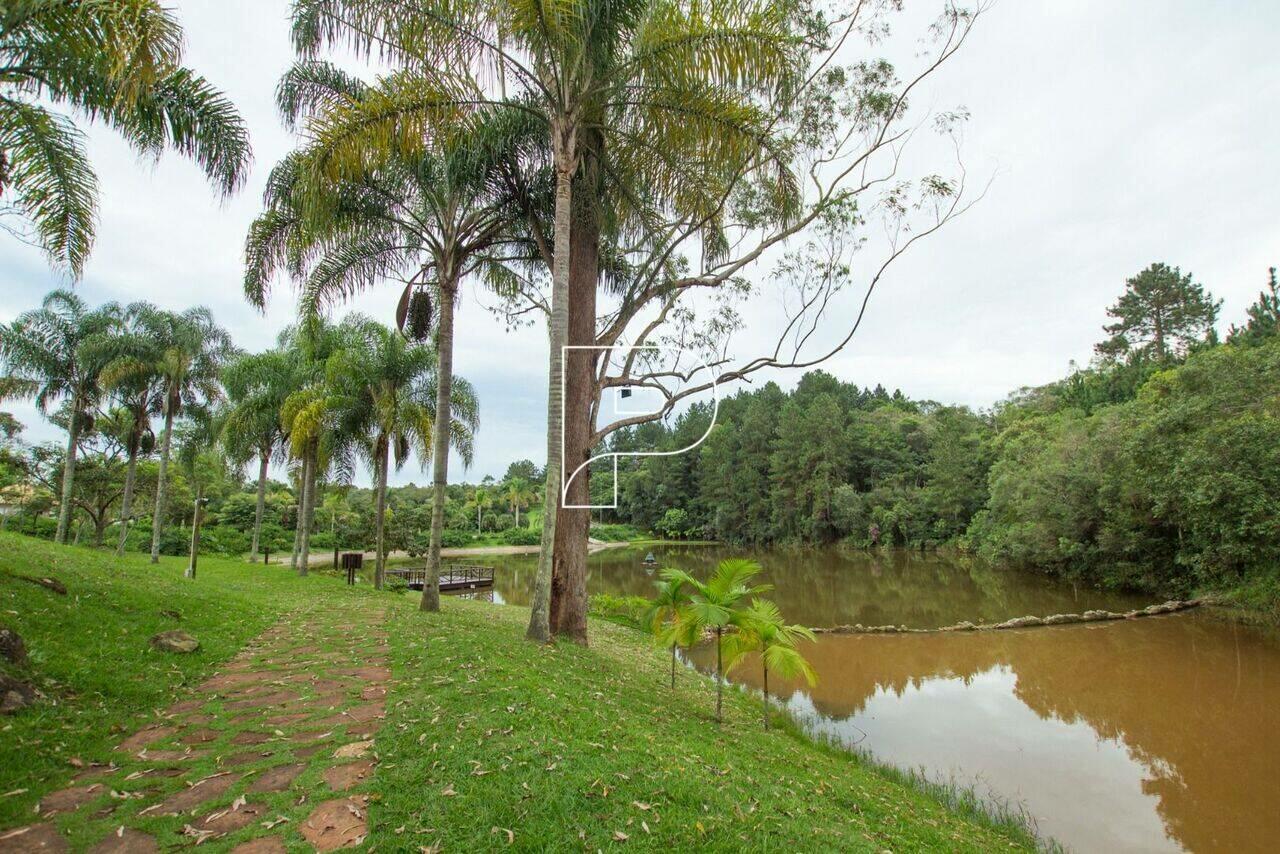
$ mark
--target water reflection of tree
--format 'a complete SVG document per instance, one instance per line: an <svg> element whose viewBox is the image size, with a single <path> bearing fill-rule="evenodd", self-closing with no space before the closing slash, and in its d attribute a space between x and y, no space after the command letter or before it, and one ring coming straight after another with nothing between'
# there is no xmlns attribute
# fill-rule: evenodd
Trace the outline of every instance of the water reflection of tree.
<svg viewBox="0 0 1280 854"><path fill-rule="evenodd" d="M990 622L1028 614L1043 614L1097 607L1123 608L1126 601L1112 594L1092 593L1079 600L1067 586L1033 574L998 570L977 559L899 549L799 548L755 551L715 546L605 549L589 556L588 590L593 593L651 596L655 576L647 572L642 558L651 549L662 566L674 566L705 576L722 558L749 556L762 562L764 582L775 586L772 596L788 620L812 626L905 624L914 627L935 627L965 620ZM498 586L507 602L528 604L528 570L533 561L523 557L498 557L492 561L506 571L499 575Z"/></svg>
<svg viewBox="0 0 1280 854"><path fill-rule="evenodd" d="M806 691L818 713L833 720L855 718L878 689L899 695L932 679L959 678L968 683L975 676L1003 664L1017 675L1015 695L1041 718L1086 723L1102 738L1117 740L1147 772L1144 790L1158 798L1159 812L1169 834L1190 850L1265 850L1267 840L1280 838L1280 785L1274 773L1280 750L1274 734L1280 730L1280 650L1273 641L1255 632L1216 623L1203 616L1185 615L1115 624L1099 624L1010 632L891 636L826 636L804 651L819 673L818 687ZM783 699L796 692L796 684L772 686ZM754 686L751 667L742 668L743 681Z"/></svg>

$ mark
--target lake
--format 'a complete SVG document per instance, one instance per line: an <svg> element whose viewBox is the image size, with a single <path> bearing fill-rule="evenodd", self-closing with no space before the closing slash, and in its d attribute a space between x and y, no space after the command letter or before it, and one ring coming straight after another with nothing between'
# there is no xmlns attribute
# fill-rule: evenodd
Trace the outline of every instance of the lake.
<svg viewBox="0 0 1280 854"><path fill-rule="evenodd" d="M1041 832L1078 851L1273 851L1280 824L1280 638L1273 632L1242 627L1200 610L1161 617L993 632L914 635L824 635L804 650L819 674L815 688L771 680L771 688L806 727L884 762L972 787L984 797L1022 807ZM996 569L979 560L913 552L822 549L752 551L786 620L812 626L902 624L919 628L1102 608L1121 611L1151 603L1148 598L1082 588L1030 573ZM705 574L720 558L745 552L709 546L609 549L590 556L591 593L650 595L658 574L641 562L649 550L665 565ZM484 558L498 569L493 600L527 605L535 558ZM757 688L759 673L747 663L732 678L747 687ZM695 653L694 661L705 668L710 658Z"/></svg>

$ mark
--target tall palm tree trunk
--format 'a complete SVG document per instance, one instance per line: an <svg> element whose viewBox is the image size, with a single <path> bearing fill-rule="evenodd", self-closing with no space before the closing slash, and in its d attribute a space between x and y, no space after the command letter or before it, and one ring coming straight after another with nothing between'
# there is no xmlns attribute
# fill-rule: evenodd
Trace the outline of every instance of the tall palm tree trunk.
<svg viewBox="0 0 1280 854"><path fill-rule="evenodd" d="M572 129L558 122L552 128L556 164L552 308L549 326L549 367L546 478L543 509L543 525L537 573L535 577L530 620L526 635L531 641L548 642L551 636L550 606L555 540L561 476L563 419L563 347L567 339L571 209L575 146Z"/></svg>
<svg viewBox="0 0 1280 854"><path fill-rule="evenodd" d="M72 410L68 430L68 442L65 456L58 521L55 537L55 542L62 544L67 540L72 509L72 500L80 421L79 409L80 401L78 396L72 400Z"/></svg>
<svg viewBox="0 0 1280 854"><path fill-rule="evenodd" d="M389 464L389 451L386 440L381 440L375 464L377 481L376 503L375 538L376 550L374 584L376 589L381 590L383 586L385 567L385 516L386 506L387 472Z"/></svg>
<svg viewBox="0 0 1280 854"><path fill-rule="evenodd" d="M265 505L265 493L269 462L269 455L267 451L262 451L260 459L260 465L257 486L254 526L252 536L251 550L249 558L250 562L256 562L259 556L259 546L262 522Z"/></svg>
<svg viewBox="0 0 1280 854"><path fill-rule="evenodd" d="M309 479L310 458L304 453L302 460L302 468L299 473L298 500L295 516L295 538L290 561L290 570L297 570L302 540L302 533L305 517L305 510L307 486Z"/></svg>
<svg viewBox="0 0 1280 854"><path fill-rule="evenodd" d="M136 477L137 452L135 448L130 448L128 455L120 516L121 524L121 529L117 545L114 553L117 558L123 556L126 547L132 512L132 508Z"/></svg>
<svg viewBox="0 0 1280 854"><path fill-rule="evenodd" d="M173 407L170 400L165 407L165 419L161 447L161 456L157 478L156 497L153 518L150 560L153 564L158 563L164 511L167 500L168 480L167 473L170 456L173 422Z"/></svg>
<svg viewBox="0 0 1280 854"><path fill-rule="evenodd" d="M452 360L454 341L453 323L455 284L442 278L440 284L439 312L437 332L437 397L432 439L433 490L432 509L427 566L420 606L422 611L440 611L439 585L440 563L447 484L449 437L451 424Z"/></svg>
<svg viewBox="0 0 1280 854"><path fill-rule="evenodd" d="M301 542L298 572L300 576L306 576L309 569L310 537L314 516L318 462L318 450L313 446L307 450L306 478L304 482L304 505L300 513L300 534Z"/></svg>
<svg viewBox="0 0 1280 854"><path fill-rule="evenodd" d="M670 671L671 689L675 690L676 666L677 657L676 652L676 645L674 642L671 646L671 673Z"/></svg>

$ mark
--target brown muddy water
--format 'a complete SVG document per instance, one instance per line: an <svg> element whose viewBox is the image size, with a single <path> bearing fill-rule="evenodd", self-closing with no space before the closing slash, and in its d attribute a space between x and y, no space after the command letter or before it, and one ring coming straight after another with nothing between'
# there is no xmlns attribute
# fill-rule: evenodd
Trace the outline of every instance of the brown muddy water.
<svg viewBox="0 0 1280 854"><path fill-rule="evenodd" d="M823 635L804 650L819 674L817 686L769 682L780 701L804 727L884 762L975 789L983 797L1026 811L1041 834L1078 851L1273 851L1280 847L1280 634L1229 623L1206 609L1137 620L986 632L903 635ZM908 552L870 553L828 550L752 552L762 564L774 598L788 620L813 626L900 624L921 628L1100 608L1117 611L1151 603L1147 599L1075 587L1032 574L996 569L977 561ZM731 551L717 547L608 550L591 556L591 593L650 595L657 576L640 562L652 550L660 562L702 574ZM533 560L501 559L494 600L527 604ZM758 664L747 660L730 678L747 688L759 688ZM711 657L694 653L695 663L705 668Z"/></svg>

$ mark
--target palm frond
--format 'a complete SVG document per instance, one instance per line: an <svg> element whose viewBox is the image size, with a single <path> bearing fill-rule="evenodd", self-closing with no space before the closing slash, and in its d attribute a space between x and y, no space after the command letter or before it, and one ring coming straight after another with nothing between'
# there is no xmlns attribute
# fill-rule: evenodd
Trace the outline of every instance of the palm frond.
<svg viewBox="0 0 1280 854"><path fill-rule="evenodd" d="M0 150L4 151L13 204L33 223L38 242L52 260L78 278L93 245L97 204L97 181L86 158L83 135L69 120L36 106L0 96Z"/></svg>

